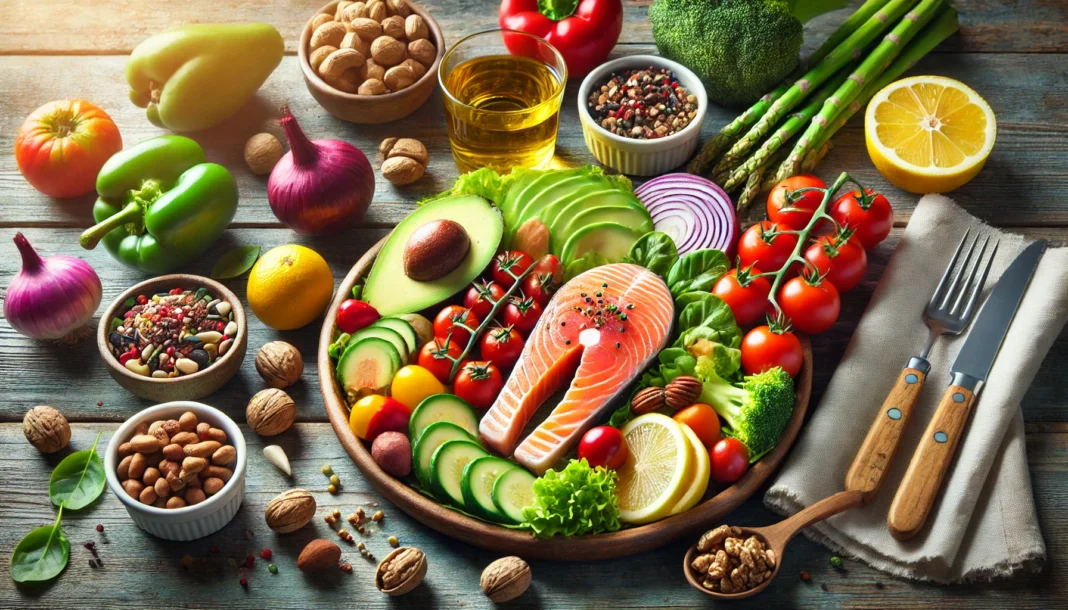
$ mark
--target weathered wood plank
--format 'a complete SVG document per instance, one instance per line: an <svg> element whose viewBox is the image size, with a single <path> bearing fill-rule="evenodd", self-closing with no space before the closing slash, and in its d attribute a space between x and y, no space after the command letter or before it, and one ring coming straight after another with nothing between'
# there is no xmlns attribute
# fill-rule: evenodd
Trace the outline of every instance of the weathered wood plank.
<svg viewBox="0 0 1068 610"><path fill-rule="evenodd" d="M42 588L17 587L7 578L0 578L0 607L100 608L137 608L153 606L232 608L300 608L345 605L362 608L491 607L478 590L479 573L495 556L430 531L381 499L357 472L326 424L300 424L267 442L282 444L290 458L295 475L289 480L267 464L260 453L265 440L244 428L249 449L246 501L234 521L217 534L198 541L180 544L158 540L138 530L110 490L90 509L64 514L64 530L73 545L68 569L52 585ZM941 587L896 580L856 562L846 561L846 571L836 571L828 565L829 552L801 536L791 544L778 580L753 603L763 608L907 608L919 605L959 608L1053 607L1062 603L1068 587L1068 567L1053 559L1045 572L977 587ZM587 564L532 562L534 584L511 608L590 608L707 607L705 598L687 586L681 574L681 562L688 540L637 556ZM387 515L380 530L363 540L379 559L389 551L385 538L390 534L427 552L429 569L424 586L403 598L391 601L373 588L373 565L360 557L353 547L341 543L344 558L356 568L351 576L338 573L320 579L306 578L295 569L295 558L305 543L316 536L334 538L321 516L336 507L345 515L367 503L378 503ZM8 556L22 534L55 518L45 490L50 469L62 456L43 457L25 442L18 424L0 424L0 468L5 474L5 502L0 505L0 556ZM1027 441L1036 501L1052 559L1068 551L1068 528L1063 516L1068 507L1068 424L1048 427L1027 425ZM294 534L276 535L266 528L261 514L270 498L289 486L311 489L319 503L318 515L308 527ZM761 492L731 516L730 522L744 525L768 524L778 518L761 505ZM116 424L75 424L71 450L87 448L98 430L103 432L101 448L109 441ZM328 462L343 480L342 493L335 497L325 493L326 479L318 470ZM89 568L89 554L81 543L96 540L104 568ZM255 567L245 574L227 564L228 557L240 564L248 554L256 555ZM271 576L258 553L271 547L279 573ZM178 562L185 553L195 558L192 571L181 570ZM245 575L251 583L246 592L237 581ZM809 583L797 578L802 569L812 575ZM94 530L97 523L105 525L103 535Z"/></svg>
<svg viewBox="0 0 1068 610"><path fill-rule="evenodd" d="M303 25L317 9L327 3L319 0L298 0L266 3L216 2L197 0L160 6L131 0L112 0L101 2L90 0L25 2L18 0L3 0L0 4L0 13L6 16L0 23L0 54L127 54L146 37L168 28L189 23L200 23L265 21L274 25L283 35L288 53L294 53ZM961 8L962 35L943 50L955 52L1063 52L1068 50L1068 22L1063 3L1047 0L1025 0L1011 4L992 0L975 0ZM465 35L498 27L497 3L485 0L426 0L420 3L427 6L438 21L450 44ZM627 0L624 4L624 26L620 43L651 43L653 39L646 13L651 0ZM843 10L813 19L806 29L806 49L819 44L845 17L848 11ZM860 5L860 0L852 0L852 6Z"/></svg>
<svg viewBox="0 0 1068 610"><path fill-rule="evenodd" d="M998 116L999 139L985 169L972 182L952 194L961 204L987 221L1000 225L1068 225L1068 143L1068 82L1063 71L1063 57L1054 55L962 55L940 54L925 58L912 72L947 75L965 81L986 97ZM267 126L278 107L288 103L311 138L345 138L373 157L381 138L393 135L417 137L425 143L432 154L428 175L409 187L393 187L376 172L376 196L363 224L376 227L392 226L407 214L421 196L447 188L457 176L445 131L444 110L437 92L415 115L395 124L380 126L355 126L329 116L315 103L304 86L295 58L286 58L251 104L236 117L219 128L193 136L207 148L209 158L233 170L243 198L235 221L241 226L280 226L266 201L266 178L252 176L243 162L243 144L249 136L266 128L281 135L276 123ZM123 57L0 57L0 108L0 149L10 150L23 117L47 100L65 97L84 97L102 106L117 122L128 145L165 132L147 122L141 110L128 102L123 74ZM0 156L0 226L90 226L92 196L76 200L51 200L28 187L10 154ZM857 117L833 140L835 147L818 170L828 178L848 169L864 183L887 193L896 209L899 223L905 221L918 198L889 185L870 164L864 143L862 117ZM558 158L569 164L594 162L583 141L575 100L578 84L572 82L566 95L558 143ZM733 117L733 111L713 107L703 129L708 136ZM628 52L649 51L651 47L627 47ZM63 74L63 78L40 78L41 74Z"/></svg>
<svg viewBox="0 0 1068 610"><path fill-rule="evenodd" d="M42 345L15 333L5 320L0 324L0 421L20 421L27 409L37 404L52 404L76 421L122 421L134 410L151 404L122 390L109 376L91 339L72 346ZM281 339L297 345L306 360L303 381L290 390L298 406L298 421L326 421L315 364L320 325L318 321L298 331L280 332L268 329L249 312L249 352L239 375L206 401L243 422L243 411L251 395L265 386L253 366L255 351L268 340ZM261 245L265 249L285 243L300 243L318 249L329 263L338 282L366 249L387 232L383 230L352 229L326 241L299 237L283 229L238 229L229 231L219 244L183 271L208 275L215 259L234 245ZM869 254L870 267L864 283L844 297L841 319L827 334L814 338L815 370L813 401L819 400L902 232L896 228L889 239ZM104 251L81 252L76 245L76 229L28 229L23 231L42 254L76 253L90 262L102 278L105 304L142 278L141 274L118 264ZM1064 421L1062 389L1068 381L1062 365L1068 358L1068 332L1064 332L1053 347L1024 401L1025 419L1040 422ZM8 239L0 243L0 286L6 286L20 264ZM1068 229L1027 229L1024 234L1063 242L1068 241ZM246 278L225 281L245 303ZM70 393L71 387L86 388L74 396Z"/></svg>

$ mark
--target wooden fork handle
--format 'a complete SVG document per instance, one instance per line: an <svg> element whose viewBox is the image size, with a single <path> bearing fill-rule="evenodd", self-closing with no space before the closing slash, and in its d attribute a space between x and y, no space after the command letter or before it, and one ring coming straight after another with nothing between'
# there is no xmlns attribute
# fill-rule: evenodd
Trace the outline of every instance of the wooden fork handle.
<svg viewBox="0 0 1068 610"><path fill-rule="evenodd" d="M945 475L951 463L967 422L975 397L973 391L958 385L949 385L914 454L904 477L897 491L888 515L887 524L892 535L899 540L908 540L915 536L923 526L934 504Z"/></svg>
<svg viewBox="0 0 1068 610"><path fill-rule="evenodd" d="M902 371L897 381L878 412L845 478L845 489L863 493L863 504L869 503L876 495L883 483L906 430L913 410L918 401L926 376L927 367L919 368L906 367ZM920 364L914 361L909 364Z"/></svg>

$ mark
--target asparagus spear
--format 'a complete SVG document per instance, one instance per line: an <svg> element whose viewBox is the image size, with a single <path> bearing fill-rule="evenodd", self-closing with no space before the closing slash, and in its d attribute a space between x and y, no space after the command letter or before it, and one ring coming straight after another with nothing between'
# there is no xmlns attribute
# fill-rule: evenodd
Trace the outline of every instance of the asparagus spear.
<svg viewBox="0 0 1068 610"><path fill-rule="evenodd" d="M893 23L897 22L915 4L915 0L890 0L883 8L830 52L826 57L794 83L783 95L773 102L768 110L747 133L737 140L725 156L742 158L789 112L807 97L808 93L828 80L846 64L850 62Z"/></svg>
<svg viewBox="0 0 1068 610"><path fill-rule="evenodd" d="M805 67L800 66L782 84L764 96L723 128L703 145L702 149L690 162L687 167L687 173L698 174L717 161L724 149L731 145L741 134L742 130L752 126L768 109L774 101L781 97L804 72ZM805 66L817 64L832 50L844 41L849 35L866 22L880 9L886 4L888 0L867 0L864 4L840 25L817 50L806 59Z"/></svg>
<svg viewBox="0 0 1068 610"><path fill-rule="evenodd" d="M867 56L861 64L836 92L825 101L822 109L813 119L786 161L782 164L776 177L782 179L797 173L809 144L814 141L842 109L846 108L860 93L865 83L877 78L889 65L903 48L941 8L943 0L921 0L920 4L900 21L875 49Z"/></svg>
<svg viewBox="0 0 1068 610"><path fill-rule="evenodd" d="M769 168L768 163L757 168L748 177L745 185L737 198L736 205L737 209L742 210L748 207L752 200L758 196L761 190L763 177Z"/></svg>

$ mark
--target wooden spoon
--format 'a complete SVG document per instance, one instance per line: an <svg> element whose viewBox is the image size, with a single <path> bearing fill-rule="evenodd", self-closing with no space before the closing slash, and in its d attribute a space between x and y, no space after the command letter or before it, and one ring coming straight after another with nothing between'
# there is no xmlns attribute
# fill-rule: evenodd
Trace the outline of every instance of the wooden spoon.
<svg viewBox="0 0 1068 610"><path fill-rule="evenodd" d="M756 536L771 550L775 552L775 565L770 576L757 586L743 592L728 594L712 591L702 585L703 578L692 569L691 564L699 553L696 545L690 548L684 559L684 571L687 581L695 588L712 597L729 600L745 598L759 593L768 586L777 575L782 565L786 545L797 533L806 527L849 509L860 506L864 500L864 493L858 490L840 492L822 500L786 519L770 526L757 528L741 527L742 533L741 538L745 539L751 536Z"/></svg>

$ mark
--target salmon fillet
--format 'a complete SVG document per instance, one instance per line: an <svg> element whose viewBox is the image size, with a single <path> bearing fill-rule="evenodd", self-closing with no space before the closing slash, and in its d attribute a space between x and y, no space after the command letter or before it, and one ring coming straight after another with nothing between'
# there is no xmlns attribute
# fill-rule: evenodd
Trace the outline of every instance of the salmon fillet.
<svg viewBox="0 0 1068 610"><path fill-rule="evenodd" d="M655 274L640 266L628 264L611 264L592 269L571 280L556 293L528 338L520 357L499 396L480 422L480 435L485 445L502 456L513 455L520 464L540 475L570 450L584 432L601 420L609 408L668 343L674 316L673 298L665 283ZM562 400L547 418L516 448L521 433L543 402L570 382Z"/></svg>

